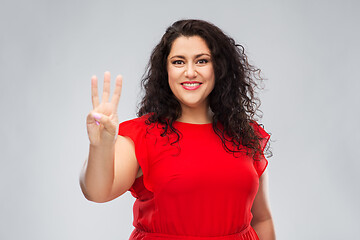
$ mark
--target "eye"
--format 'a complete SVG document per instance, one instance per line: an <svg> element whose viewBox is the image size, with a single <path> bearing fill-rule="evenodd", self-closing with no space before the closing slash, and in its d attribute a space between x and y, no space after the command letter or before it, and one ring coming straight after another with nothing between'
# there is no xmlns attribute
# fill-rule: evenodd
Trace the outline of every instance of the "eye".
<svg viewBox="0 0 360 240"><path fill-rule="evenodd" d="M185 63L181 60L176 60L171 62L173 63L172 64L176 65L180 65Z"/></svg>
<svg viewBox="0 0 360 240"><path fill-rule="evenodd" d="M209 62L209 60L205 59L201 59L196 62L199 64L205 64Z"/></svg>

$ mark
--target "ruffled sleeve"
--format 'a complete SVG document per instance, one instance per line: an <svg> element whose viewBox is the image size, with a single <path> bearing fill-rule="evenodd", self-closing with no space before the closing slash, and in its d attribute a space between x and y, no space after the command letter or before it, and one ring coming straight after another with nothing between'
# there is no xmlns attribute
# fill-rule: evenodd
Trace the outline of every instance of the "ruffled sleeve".
<svg viewBox="0 0 360 240"><path fill-rule="evenodd" d="M256 156L254 160L254 166L257 172L259 177L262 175L266 168L268 164L268 160L265 157L263 152L270 138L270 135L255 121L254 121L250 123L254 130L257 135L261 138L260 142L261 150L261 154Z"/></svg>
<svg viewBox="0 0 360 240"><path fill-rule="evenodd" d="M144 175L136 179L133 185L129 190L133 195L133 196L137 196L138 190L134 189L139 185L139 180L142 180L144 182L144 186L149 190L152 191L152 187L150 185L148 180L148 176L149 166L147 154L148 151L146 141L146 132L147 126L145 122L144 118L137 118L120 123L118 133L119 135L128 137L134 142L135 148L135 155Z"/></svg>

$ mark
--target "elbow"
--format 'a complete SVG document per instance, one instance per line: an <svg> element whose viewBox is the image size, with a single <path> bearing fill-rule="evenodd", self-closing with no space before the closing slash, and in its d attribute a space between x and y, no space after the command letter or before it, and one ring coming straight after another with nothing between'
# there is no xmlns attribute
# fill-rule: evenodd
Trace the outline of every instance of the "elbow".
<svg viewBox="0 0 360 240"><path fill-rule="evenodd" d="M104 203L109 201L104 199L93 197L88 196L90 195L85 195L84 193L85 198L89 201L97 203Z"/></svg>
<svg viewBox="0 0 360 240"><path fill-rule="evenodd" d="M95 194L89 194L88 192L83 189L82 188L82 192L85 198L89 201L97 203L104 203L109 201L108 199L100 196L98 196Z"/></svg>
<svg viewBox="0 0 360 240"><path fill-rule="evenodd" d="M108 199L103 197L98 194L94 193L90 193L86 188L85 184L83 180L84 179L80 177L79 183L80 185L81 190L85 198L89 201L97 203L104 203L109 201Z"/></svg>
<svg viewBox="0 0 360 240"><path fill-rule="evenodd" d="M259 219L253 218L251 222L251 226L255 226L261 224L265 222L270 222L272 221L272 217L270 216L268 217L264 218L266 217Z"/></svg>
<svg viewBox="0 0 360 240"><path fill-rule="evenodd" d="M272 216L270 212L267 212L260 215L257 215L253 216L253 218L251 222L251 224L252 226L266 222L272 221Z"/></svg>

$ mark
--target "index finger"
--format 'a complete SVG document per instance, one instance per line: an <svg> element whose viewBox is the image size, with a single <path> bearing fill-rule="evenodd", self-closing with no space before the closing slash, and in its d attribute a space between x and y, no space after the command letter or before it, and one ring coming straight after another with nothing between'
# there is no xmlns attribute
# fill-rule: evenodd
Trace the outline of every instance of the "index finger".
<svg viewBox="0 0 360 240"><path fill-rule="evenodd" d="M114 107L114 111L117 112L118 105L121 94L122 86L122 76L120 75L119 74L116 78L116 80L114 92L112 97L111 102L112 103Z"/></svg>
<svg viewBox="0 0 360 240"><path fill-rule="evenodd" d="M99 104L98 87L97 82L97 78L94 74L91 79L91 91L92 101L93 109L95 109Z"/></svg>

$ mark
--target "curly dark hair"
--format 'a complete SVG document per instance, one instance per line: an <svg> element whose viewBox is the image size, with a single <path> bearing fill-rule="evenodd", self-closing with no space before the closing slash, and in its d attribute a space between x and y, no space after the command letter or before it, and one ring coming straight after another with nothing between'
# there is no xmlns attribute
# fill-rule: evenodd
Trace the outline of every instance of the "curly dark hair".
<svg viewBox="0 0 360 240"><path fill-rule="evenodd" d="M190 19L177 21L168 27L160 42L153 50L145 73L142 79L141 84L145 91L145 95L140 103L139 109L137 113L138 117L149 114L146 124L160 124L164 130L161 136L173 133L177 135L177 140L171 144L178 142L180 138L179 132L172 124L180 117L182 112L181 105L172 92L168 84L167 59L173 43L178 37L183 36L187 37L198 36L204 39L211 53L215 76L215 84L214 88L208 97L210 109L213 113L212 122L212 126L214 131L220 138L226 151L234 153L245 151L255 157L261 155L263 150L260 145L261 137L256 134L250 123L254 121L254 116L261 117L258 113L261 102L256 96L255 88L260 88L256 81L261 81L260 70L249 64L243 45L236 44L234 40L228 36L220 29L211 23L201 20ZM268 156L272 156L268 146L267 150Z"/></svg>

